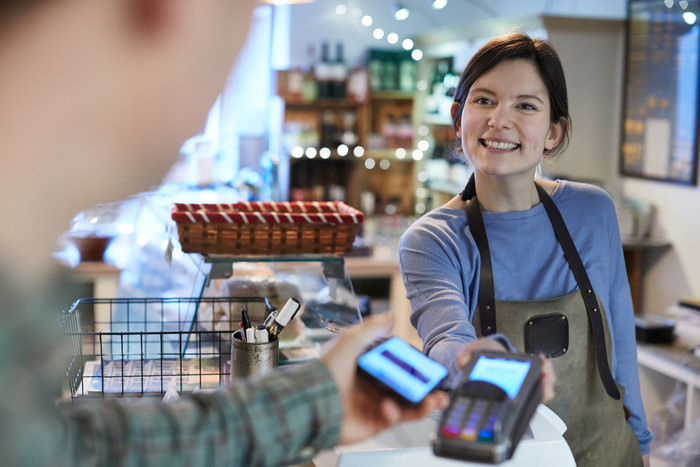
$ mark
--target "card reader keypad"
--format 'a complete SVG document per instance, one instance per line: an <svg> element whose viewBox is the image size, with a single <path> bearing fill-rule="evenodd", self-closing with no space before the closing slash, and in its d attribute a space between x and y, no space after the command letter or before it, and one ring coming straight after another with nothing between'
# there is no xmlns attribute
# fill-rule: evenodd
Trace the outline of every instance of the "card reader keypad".
<svg viewBox="0 0 700 467"><path fill-rule="evenodd" d="M458 396L451 407L442 430L443 435L450 438L461 438L469 441L488 442L494 442L495 426L501 406L501 401L493 399L472 398L465 396Z"/></svg>

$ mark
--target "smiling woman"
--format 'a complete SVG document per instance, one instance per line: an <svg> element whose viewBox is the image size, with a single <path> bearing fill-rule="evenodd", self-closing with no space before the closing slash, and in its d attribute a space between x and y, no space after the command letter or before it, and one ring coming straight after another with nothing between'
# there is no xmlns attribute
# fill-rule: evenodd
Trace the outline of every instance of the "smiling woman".
<svg viewBox="0 0 700 467"><path fill-rule="evenodd" d="M548 404L569 427L565 435L579 466L641 466L651 440L640 396L631 298L614 207L611 198L602 189L581 183L535 179L536 168L543 158L562 153L569 141L570 121L566 83L558 55L548 42L515 33L489 41L474 55L462 74L451 111L456 135L475 172L461 194L416 221L402 236L399 246L400 265L412 311L411 321L423 341L424 352L456 373L455 355L489 346L508 344L510 350L542 354L550 358L557 375L556 397Z"/></svg>

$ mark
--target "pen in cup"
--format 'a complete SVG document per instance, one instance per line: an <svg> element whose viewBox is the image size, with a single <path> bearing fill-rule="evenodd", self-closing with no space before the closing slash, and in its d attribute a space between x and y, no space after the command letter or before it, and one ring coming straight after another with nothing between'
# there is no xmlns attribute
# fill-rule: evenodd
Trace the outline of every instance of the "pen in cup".
<svg viewBox="0 0 700 467"><path fill-rule="evenodd" d="M293 317L294 317L300 308L301 304L297 298L293 297L288 300L284 306L274 318L274 320L268 329L270 339L277 338L279 334Z"/></svg>
<svg viewBox="0 0 700 467"><path fill-rule="evenodd" d="M243 308L241 311L243 325L245 330L252 327L250 319L248 314L247 309Z"/></svg>
<svg viewBox="0 0 700 467"><path fill-rule="evenodd" d="M268 332L265 326L263 325L258 325L255 330L255 342L258 343L268 343L269 341L269 337Z"/></svg>
<svg viewBox="0 0 700 467"><path fill-rule="evenodd" d="M248 327L245 331L245 335L246 337L245 341L248 343L256 343L256 329L252 327Z"/></svg>
<svg viewBox="0 0 700 467"><path fill-rule="evenodd" d="M277 309L273 307L272 310L266 318L263 324L265 328L269 328L271 326L275 319L277 315Z"/></svg>

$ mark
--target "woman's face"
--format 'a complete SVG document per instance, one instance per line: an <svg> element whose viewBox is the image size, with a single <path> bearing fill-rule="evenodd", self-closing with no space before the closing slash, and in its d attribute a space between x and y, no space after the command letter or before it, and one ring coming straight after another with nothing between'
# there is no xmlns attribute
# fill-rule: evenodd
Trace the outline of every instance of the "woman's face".
<svg viewBox="0 0 700 467"><path fill-rule="evenodd" d="M550 123L550 105L548 92L534 64L528 60L516 59L502 62L476 81L471 88L456 127L465 154L476 170L490 176L505 177L521 176L533 177L535 169L541 160L545 150L554 148L561 140L563 135L560 124ZM454 104L453 112L457 111L458 104Z"/></svg>

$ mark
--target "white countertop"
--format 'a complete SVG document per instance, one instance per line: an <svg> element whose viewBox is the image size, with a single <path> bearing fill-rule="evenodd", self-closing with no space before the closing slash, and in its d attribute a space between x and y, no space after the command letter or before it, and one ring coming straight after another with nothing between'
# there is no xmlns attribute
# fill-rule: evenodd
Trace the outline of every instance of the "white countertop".
<svg viewBox="0 0 700 467"><path fill-rule="evenodd" d="M431 437L436 431L440 412L436 412L423 419L398 425L368 440L351 445L339 446L333 449L320 452L313 460L315 467L344 467L367 466L377 467L474 466L483 464L449 459L435 456L430 443ZM552 467L575 467L575 462L567 443L562 436L567 428L558 416L541 403L530 422L530 430L524 434L512 458L500 465L507 467L525 466Z"/></svg>

